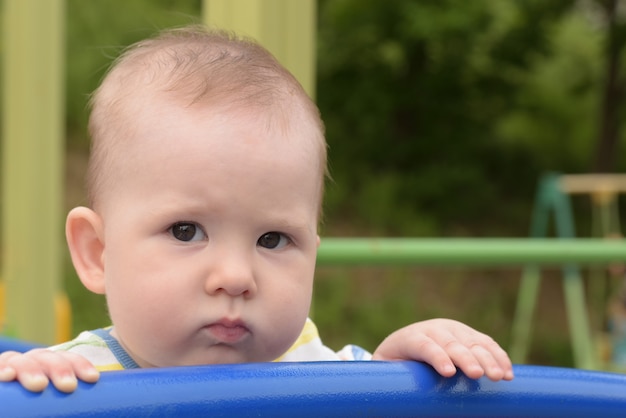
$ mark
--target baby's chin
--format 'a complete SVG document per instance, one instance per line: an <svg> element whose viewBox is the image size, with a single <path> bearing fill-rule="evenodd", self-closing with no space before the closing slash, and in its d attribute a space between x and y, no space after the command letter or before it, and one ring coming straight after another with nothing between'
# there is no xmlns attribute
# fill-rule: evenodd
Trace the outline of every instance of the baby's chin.
<svg viewBox="0 0 626 418"><path fill-rule="evenodd" d="M190 366L210 365L231 364L256 363L269 362L276 360L282 354L274 355L271 353L249 353L244 351L240 351L232 347L224 346L213 346L208 352L197 355L188 356L184 358L180 358L176 361L171 362L165 361L159 365L153 367L167 367Z"/></svg>

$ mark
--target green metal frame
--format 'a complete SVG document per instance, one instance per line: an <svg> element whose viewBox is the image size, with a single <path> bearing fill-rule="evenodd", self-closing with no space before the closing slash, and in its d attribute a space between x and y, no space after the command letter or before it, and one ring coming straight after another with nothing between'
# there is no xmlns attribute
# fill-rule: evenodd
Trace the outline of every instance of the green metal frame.
<svg viewBox="0 0 626 418"><path fill-rule="evenodd" d="M445 238L323 238L318 253L318 265L354 265L377 266L421 265L444 266L524 266L530 263L545 266L559 266L563 264L578 264L585 265L604 264L626 259L626 243L622 241L611 241L595 239L516 238L477 238L473 239Z"/></svg>
<svg viewBox="0 0 626 418"><path fill-rule="evenodd" d="M517 239L502 238L458 239L452 238L430 239L408 238L323 238L318 253L318 266L350 265L357 266L417 266L421 265L450 267L459 266L524 266L512 332L511 357L515 363L524 363L531 336L533 318L541 277L541 267L561 266L563 270L563 286L575 364L577 368L596 369L600 367L593 346L593 340L588 318L583 285L579 265L603 265L626 259L626 244L622 241L598 239L521 238Z"/></svg>
<svg viewBox="0 0 626 418"><path fill-rule="evenodd" d="M563 284L567 315L575 365L579 368L594 369L598 367L598 360L594 350L593 337L589 322L584 286L579 266L583 258L579 259L562 260ZM550 217L554 217L555 225L555 231L558 238L571 241L575 239L575 233L571 203L568 195L561 190L560 183L560 174L550 173L541 179L538 189L531 221L530 236L534 238L547 236ZM530 264L524 270L518 295L518 300L512 332L512 342L510 354L513 361L519 363L524 362L530 344L532 319L538 295L541 276L538 264ZM614 260L615 261L624 260L623 256Z"/></svg>

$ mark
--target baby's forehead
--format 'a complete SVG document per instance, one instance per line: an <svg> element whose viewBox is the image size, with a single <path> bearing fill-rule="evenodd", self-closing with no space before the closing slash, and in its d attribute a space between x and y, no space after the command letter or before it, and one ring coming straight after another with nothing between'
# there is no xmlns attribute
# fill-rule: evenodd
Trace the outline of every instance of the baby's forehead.
<svg viewBox="0 0 626 418"><path fill-rule="evenodd" d="M283 173L282 177L297 180L304 187L308 184L315 196L309 196L312 201L320 203L325 168L322 160L319 134L310 122L295 120L293 125L285 127L278 123L268 122L273 112L259 110L255 112L235 107L222 108L195 103L191 107L163 97L153 98L137 108L141 111L133 117L126 115L134 124L135 133L123 136L125 144L119 143L109 155L111 163L107 170L113 196L129 185L129 180L135 177L135 173L148 173L155 181L163 177L174 179L183 178L187 181L203 179L196 184L212 184L217 179L224 179L224 172L236 185L239 179L251 176L262 179L266 172ZM292 119L299 119L295 111Z"/></svg>
<svg viewBox="0 0 626 418"><path fill-rule="evenodd" d="M144 50L138 48L117 62L93 97L90 123L93 145L92 150L98 149L103 152L96 152L89 182L94 195L109 175L115 175L113 167L133 162L123 156L129 154L129 140L134 137L142 122L148 115L145 109L158 110L160 105L176 105L183 109L209 115L216 111L223 112L235 124L245 115L265 120L270 129L278 129L292 133L289 138L308 138L300 146L309 153L309 157L317 161L322 178L326 168L326 147L322 125L317 108L294 78L265 51L246 44L228 43L220 46L219 62L215 62L215 49L207 49L205 42L200 50L209 51L210 57L193 58L194 46L175 44L164 48L152 46ZM250 54L245 60L239 59L241 54Z"/></svg>
<svg viewBox="0 0 626 418"><path fill-rule="evenodd" d="M277 141L258 142L258 149L268 149L275 153L275 158L280 159L282 153L291 149L305 164L321 174L325 171L325 140L315 120L305 107L293 100L273 106L261 106L254 102L248 103L241 101L202 101L190 103L174 91L158 91L149 93L145 88L141 93L129 97L126 109L119 115L123 118L118 122L124 132L112 137L111 157L120 159L119 164L132 164L141 157L146 148L159 145L165 152L190 145L192 138L202 149L202 142L196 138L212 138L224 132L228 133L217 142L230 146L240 147L255 137L282 138ZM161 126L174 128L165 135ZM214 142L204 150L210 151L215 146Z"/></svg>

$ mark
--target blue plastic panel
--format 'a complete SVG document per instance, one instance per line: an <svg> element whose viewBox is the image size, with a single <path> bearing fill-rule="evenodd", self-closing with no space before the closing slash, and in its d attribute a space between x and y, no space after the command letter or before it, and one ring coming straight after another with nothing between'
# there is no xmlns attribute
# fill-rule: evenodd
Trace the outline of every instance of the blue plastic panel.
<svg viewBox="0 0 626 418"><path fill-rule="evenodd" d="M37 344L3 336L0 335L0 353L7 351L13 351L24 352L34 348L42 347Z"/></svg>
<svg viewBox="0 0 626 418"><path fill-rule="evenodd" d="M0 384L0 415L10 417L67 417L150 416L155 417L178 416L207 416L228 417L246 415L274 417L331 417L364 416L406 417L413 416L461 417L494 416L527 417L565 416L569 417L612 416L626 417L626 375L562 368L515 365L516 378L510 382L492 382L486 379L472 380L460 374L448 379L440 377L429 366L415 362L317 362L313 363L277 363L201 366L180 368L148 369L103 373L100 382L94 385L81 383L75 394L67 395L50 388L39 394L30 393L14 382Z"/></svg>

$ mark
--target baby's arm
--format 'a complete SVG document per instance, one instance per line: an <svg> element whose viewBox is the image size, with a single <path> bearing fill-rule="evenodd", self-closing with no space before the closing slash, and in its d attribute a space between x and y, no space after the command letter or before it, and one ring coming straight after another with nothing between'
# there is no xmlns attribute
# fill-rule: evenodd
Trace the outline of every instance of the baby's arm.
<svg viewBox="0 0 626 418"><path fill-rule="evenodd" d="M512 380L514 376L510 359L504 350L490 337L460 322L447 319L433 319L415 323L400 329L387 337L379 346L373 354L373 360L411 360L422 361L430 364L443 376L449 377L455 374L457 366L468 376L475 379L485 375L492 380Z"/></svg>
<svg viewBox="0 0 626 418"><path fill-rule="evenodd" d="M0 356L0 381L10 381L17 380L28 390L35 392L43 391L50 381L60 391L68 393L74 391L77 386L77 378L86 382L95 383L99 378L99 372L89 361L77 354L64 351L53 351L41 348L29 351L25 354L12 351L3 352Z"/></svg>

